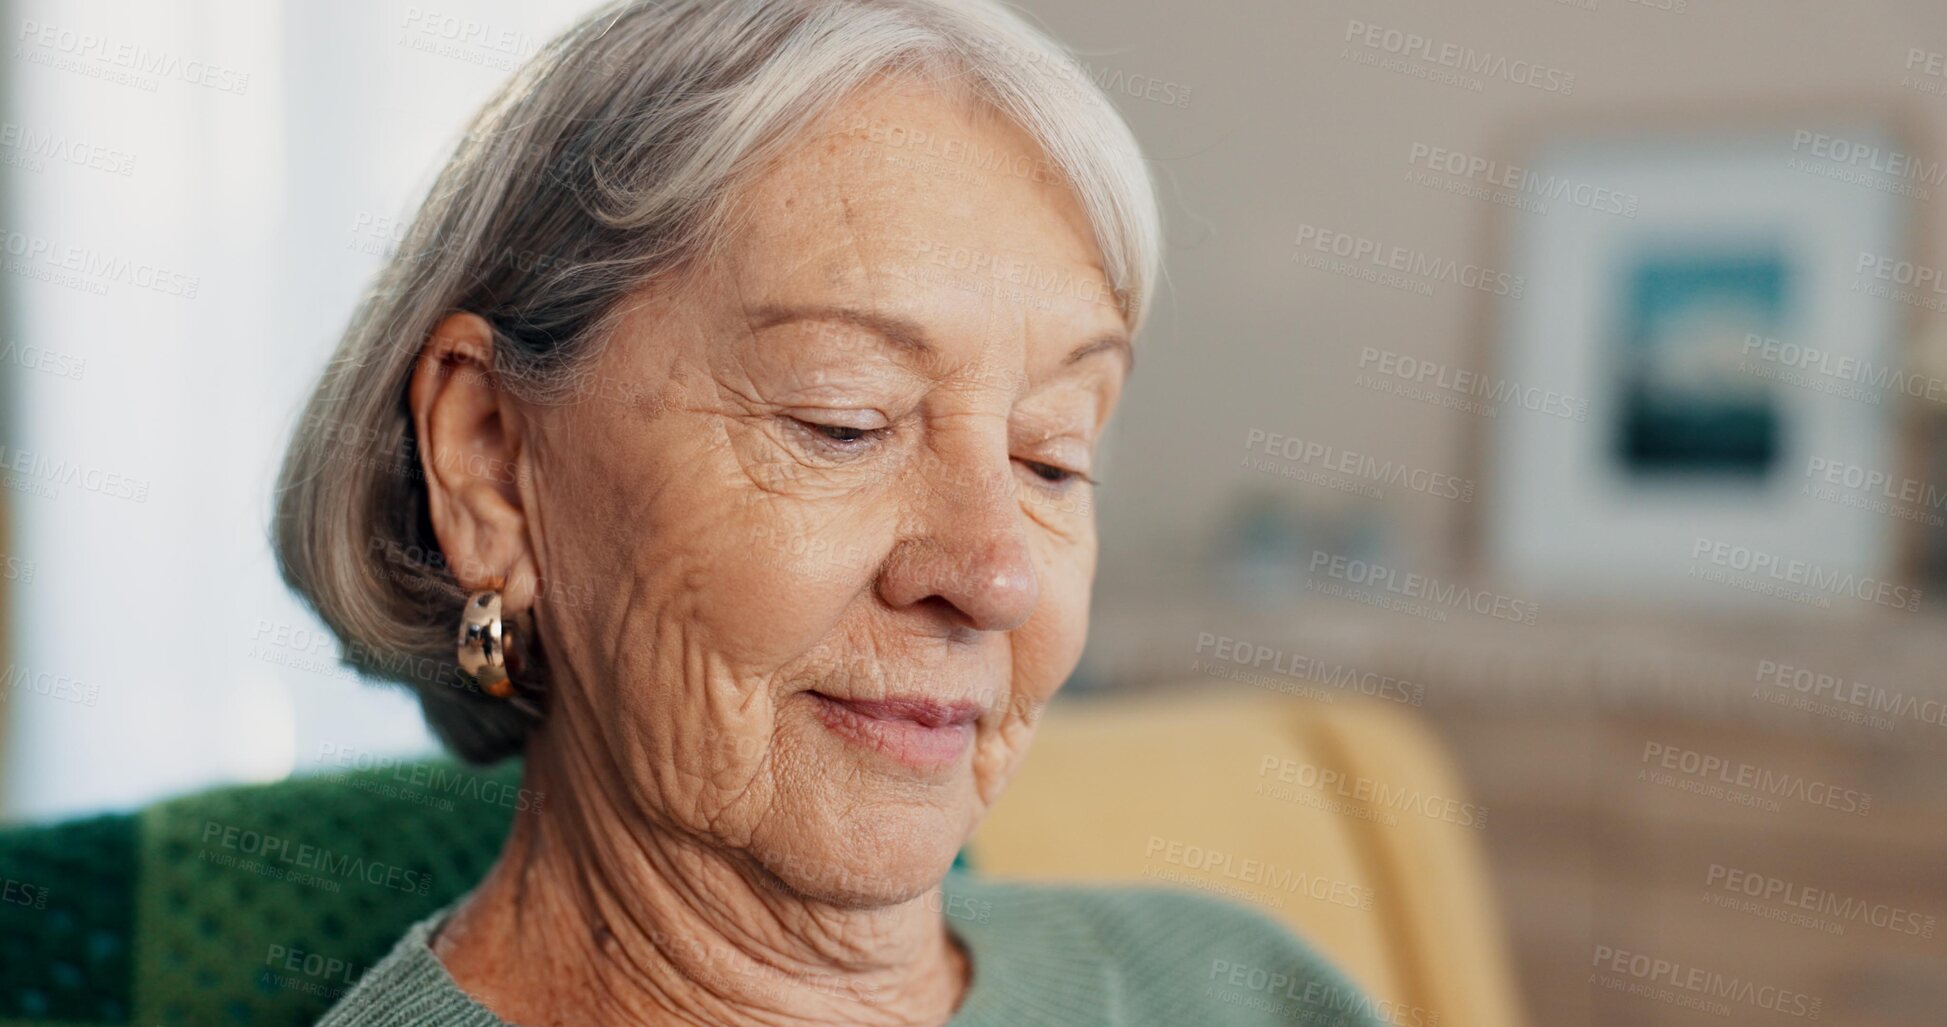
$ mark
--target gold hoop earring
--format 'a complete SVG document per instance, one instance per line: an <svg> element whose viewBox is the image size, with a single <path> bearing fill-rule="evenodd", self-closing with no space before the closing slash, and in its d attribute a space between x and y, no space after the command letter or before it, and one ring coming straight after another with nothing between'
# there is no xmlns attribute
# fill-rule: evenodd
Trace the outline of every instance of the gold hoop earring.
<svg viewBox="0 0 1947 1027"><path fill-rule="evenodd" d="M538 711L517 692L509 670L519 670L520 662L517 651L517 635L513 624L503 621L501 597L499 591L489 589L470 594L463 608L457 641L457 661L461 670L476 681L489 695L506 700L528 713L538 715Z"/></svg>

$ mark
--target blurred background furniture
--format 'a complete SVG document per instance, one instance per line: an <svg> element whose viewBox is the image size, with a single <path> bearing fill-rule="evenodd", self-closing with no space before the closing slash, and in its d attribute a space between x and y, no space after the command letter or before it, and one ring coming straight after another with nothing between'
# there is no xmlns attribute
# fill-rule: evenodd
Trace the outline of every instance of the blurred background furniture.
<svg viewBox="0 0 1947 1027"><path fill-rule="evenodd" d="M1269 693L1308 692L1316 703L1357 699L1331 679L1386 680L1392 695L1422 698L1419 722L1435 734L1488 819L1480 836L1509 935L1525 1011L1532 1024L1678 1027L1766 1021L1781 1014L1743 1003L1713 1012L1589 984L1598 945L1819 997L1825 1020L1857 1027L1895 1027L1938 1022L1947 1002L1947 937L1936 921L1947 908L1947 775L1939 771L1947 697L1940 652L1947 625L1932 613L1803 620L1628 609L1545 610L1538 623L1424 622L1402 631L1397 613L1323 599L1285 605L1231 602L1184 594L1098 614L1087 666L1112 692L1172 695L1225 693L1241 684ZM1259 671L1210 658L1212 634L1277 655ZM1649 745L1724 761L1724 770L1689 775L1644 757ZM1871 800L1861 811L1843 809L1846 792ZM1836 806L1814 802L1836 789Z"/></svg>
<svg viewBox="0 0 1947 1027"><path fill-rule="evenodd" d="M1215 702L1091 701L1053 707L1024 769L969 848L973 872L985 875L1188 887L1253 905L1292 926L1368 991L1380 1013L1415 1023L1517 1025L1516 1001L1476 830L1441 819L1449 802L1465 803L1437 745L1409 716L1375 705L1312 706L1282 698L1244 695ZM0 903L0 1025L112 1024L221 1025L308 1024L388 949L407 925L464 892L488 868L511 816L546 815L546 797L520 799L514 765L481 773L433 762L208 792L160 803L138 813L0 831L0 874L14 899ZM1348 791L1319 790L1316 805L1266 793L1282 777L1316 781L1319 773L1339 775ZM1361 791L1362 779L1412 794L1429 817Z"/></svg>
<svg viewBox="0 0 1947 1027"><path fill-rule="evenodd" d="M1216 695L1192 685L1135 701L1101 699L1053 706L1015 782L976 835L969 854L980 871L1008 877L1117 881L1191 888L1257 905L1304 937L1367 990L1385 1023L1518 1025L1522 1018L1480 838L1487 819L1469 799L1439 745L1416 716L1372 700L1326 705L1242 690Z"/></svg>

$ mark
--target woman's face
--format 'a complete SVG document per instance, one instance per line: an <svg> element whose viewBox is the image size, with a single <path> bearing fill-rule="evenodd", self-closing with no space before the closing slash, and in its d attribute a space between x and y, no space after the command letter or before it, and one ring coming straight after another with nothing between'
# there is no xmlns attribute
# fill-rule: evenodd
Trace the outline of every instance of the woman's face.
<svg viewBox="0 0 1947 1027"><path fill-rule="evenodd" d="M546 732L598 759L576 765L614 779L570 784L607 790L624 812L754 861L802 895L869 906L910 899L935 884L1021 759L1043 705L1076 664L1083 645L1096 549L1090 464L1129 367L1125 328L1082 211L1031 139L1005 121L918 85L880 84L825 118L743 196L727 247L680 286L644 289L592 366L595 399L529 413L522 423L528 537L544 583L539 626L559 678ZM549 590L589 601L549 604Z"/></svg>

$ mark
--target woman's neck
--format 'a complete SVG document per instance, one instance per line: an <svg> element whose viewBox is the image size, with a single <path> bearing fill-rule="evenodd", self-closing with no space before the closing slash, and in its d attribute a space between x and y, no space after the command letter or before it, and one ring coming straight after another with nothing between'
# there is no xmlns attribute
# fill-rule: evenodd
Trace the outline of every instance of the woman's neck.
<svg viewBox="0 0 1947 1027"><path fill-rule="evenodd" d="M530 739L524 784L545 797L545 813L520 812L498 862L432 942L435 953L464 990L508 1022L539 1027L549 1024L710 1025L941 1024L950 1018L969 982L969 964L945 927L937 892L893 907L846 909L796 895L753 862L650 825L639 811L603 783L622 780L592 747L577 746L543 729Z"/></svg>

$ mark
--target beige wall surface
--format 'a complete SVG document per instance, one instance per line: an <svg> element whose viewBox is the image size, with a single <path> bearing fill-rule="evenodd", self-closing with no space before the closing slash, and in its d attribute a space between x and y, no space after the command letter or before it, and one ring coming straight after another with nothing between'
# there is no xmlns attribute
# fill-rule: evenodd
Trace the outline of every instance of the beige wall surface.
<svg viewBox="0 0 1947 1027"><path fill-rule="evenodd" d="M1459 261L1489 259L1503 207L1406 181L1415 144L1516 161L1520 138L1543 125L1722 117L1727 125L1760 111L1788 119L1796 109L1892 114L1918 130L1910 144L1931 158L1947 116L1947 96L1928 95L1903 83L1911 48L1947 51L1947 8L1918 2L1859 3L1690 0L1680 13L1659 7L1677 2L1502 0L1458 3L1342 2L1183 4L1046 0L1032 10L1079 52L1091 77L1111 87L1153 160L1162 184L1169 237L1168 272L1104 470L1102 603L1141 593L1117 586L1177 579L1223 538L1229 495L1263 479L1239 466L1247 431L1260 429L1458 474L1466 473L1472 416L1355 387L1360 346L1377 345L1465 368L1477 362L1481 294L1447 287L1421 297L1294 264L1296 233L1306 223ZM1479 92L1358 63L1348 55L1379 52L1348 39L1357 22L1547 67L1574 77L1567 94L1489 78ZM1383 505L1403 561L1437 570L1464 509L1426 496L1389 494ZM1918 235L1933 235L1945 198L1929 205Z"/></svg>

